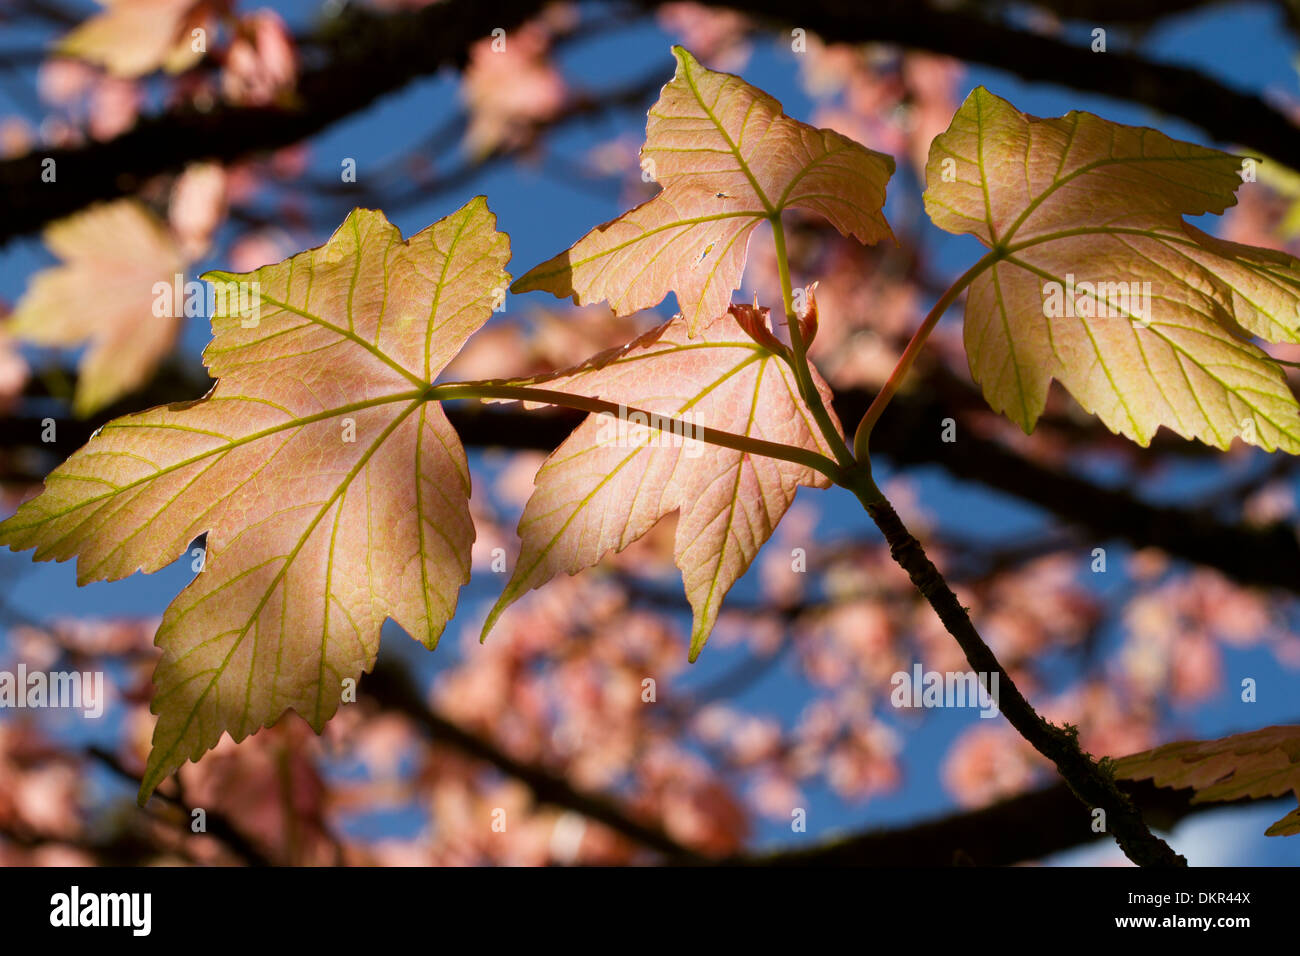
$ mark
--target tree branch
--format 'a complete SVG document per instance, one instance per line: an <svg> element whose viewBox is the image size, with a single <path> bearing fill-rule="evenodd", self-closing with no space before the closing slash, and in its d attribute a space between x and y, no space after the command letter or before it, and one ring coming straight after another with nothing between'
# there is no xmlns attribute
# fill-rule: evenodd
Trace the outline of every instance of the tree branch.
<svg viewBox="0 0 1300 956"><path fill-rule="evenodd" d="M215 838L246 863L253 866L271 866L275 864L221 813L214 811L205 813L207 829L204 833ZM85 754L99 762L118 776L139 788L140 779L122 764L115 755L99 747L93 746L86 748ZM155 796L177 808L182 814L182 829L193 815L193 808L181 798L155 790Z"/></svg>
<svg viewBox="0 0 1300 956"><path fill-rule="evenodd" d="M1012 797L982 808L945 816L898 828L870 830L808 848L784 849L737 859L736 864L764 866L912 866L921 867L963 865L1001 866L1043 859L1047 856L1106 838L1107 834L1092 831L1090 815L1064 782L1053 786ZM1248 805L1259 801L1245 800L1222 803L1191 803L1195 791L1160 788L1148 783L1126 784L1124 789L1142 811L1143 817L1166 832L1185 817L1227 807Z"/></svg>
<svg viewBox="0 0 1300 956"><path fill-rule="evenodd" d="M930 51L1008 71L1027 79L1105 95L1150 107L1198 127L1217 140L1251 147L1294 168L1300 168L1300 130L1282 113L1255 96L1230 88L1200 71L1151 61L1118 50L1099 53L1036 33L1012 28L950 4L920 0L811 0L793 7L785 0L746 0L742 12L777 23L805 28L837 43L887 42ZM660 0L642 0L643 6L657 6Z"/></svg>
<svg viewBox="0 0 1300 956"><path fill-rule="evenodd" d="M697 864L707 862L701 855L679 843L658 827L632 818L619 805L602 795L582 792L573 787L566 779L538 766L527 764L510 756L488 741L467 731L429 708L405 674L400 670L381 664L363 680L362 689L385 708L405 715L428 732L436 743L452 747L495 768L501 772L522 782L530 789L537 801L573 810L606 826L636 843L662 854L669 863Z"/></svg>
<svg viewBox="0 0 1300 956"><path fill-rule="evenodd" d="M961 647L967 659L986 687L997 676L996 701L1002 714L1039 753L1051 760L1077 797L1088 807L1105 809L1105 825L1128 857L1141 866L1186 866L1186 860L1149 831L1131 800L1117 787L1112 776L1078 747L1077 731L1064 730L1042 719L1025 699L973 625L968 614L913 535L906 529L896 511L885 499L858 492L862 503L885 537L894 560L902 567Z"/></svg>
<svg viewBox="0 0 1300 956"><path fill-rule="evenodd" d="M463 67L471 41L497 27L512 28L540 10L544 0L502 0L489 6L470 0L449 0L417 11L386 14L349 10L311 38L307 51L313 64L299 78L300 107L293 110L220 106L206 113L188 107L140 122L134 129L112 140L65 149L38 151L0 162L0 199L7 214L0 222L0 246L93 202L135 192L144 180L202 159L231 161L255 152L282 147L307 138L418 77L448 66ZM1300 132L1284 115L1253 95L1234 90L1195 70L1152 62L1120 51L1101 54L971 14L966 7L952 10L914 0L810 0L794 9L783 0L750 0L742 11L776 23L808 28L838 42L891 42L990 65L1030 79L1059 84L1149 106L1199 127L1217 140L1244 145L1300 169ZM57 183L40 181L45 158L56 159ZM641 0L641 6L654 9L665 0Z"/></svg>
<svg viewBox="0 0 1300 956"><path fill-rule="evenodd" d="M1254 529L1225 522L1206 509L1150 504L1121 488L1109 488L1026 458L1001 444L972 435L969 427L961 427L956 442L943 443L941 421L966 409L988 409L978 391L938 367L930 367L912 387L900 392L871 433L876 455L900 466L940 466L957 478L975 482L1031 503L1103 540L1123 540L1136 547L1157 546L1172 556L1212 568L1243 585L1275 587L1300 595L1300 540L1285 522ZM57 444L42 444L43 415L9 417L0 431L0 484L37 483L73 449L83 445L97 427L122 414L199 396L211 385L198 368L191 374L173 363L163 367L146 390L88 420L59 419ZM568 412L526 413L515 409L465 405L446 408L465 446L552 451L570 434L583 415ZM838 391L833 407L841 422L858 422L874 395L859 389ZM49 397L38 380L30 383L27 394L32 400ZM1192 444L1179 440L1173 449L1186 452Z"/></svg>
<svg viewBox="0 0 1300 956"><path fill-rule="evenodd" d="M417 77L434 73L446 66L464 68L472 41L497 28L511 29L544 7L544 0L500 0L489 5L472 0L449 0L411 12L380 14L349 8L312 38L310 57L320 63L303 71L296 86L298 104L294 109L219 106L206 112L187 107L141 121L132 130L111 140L62 149L39 150L0 163L0 202L6 213L0 220L0 245L96 201L133 193L151 176L179 170L192 161L204 159L231 161L252 153L291 145L360 110ZM56 181L48 184L41 179L45 159L55 159Z"/></svg>
<svg viewBox="0 0 1300 956"><path fill-rule="evenodd" d="M1031 503L1097 536L1098 540L1119 539L1136 547L1157 546L1171 555L1215 569L1241 584L1279 588L1300 594L1300 543L1293 528L1281 522L1258 528L1227 523L1206 509L1151 504L1122 488L1108 488L1071 473L1030 460L999 443L972 436L966 427L953 442L942 442L940 423L955 410L927 377L912 393L896 398L871 435L876 454L902 466L938 465L954 476L979 483ZM863 393L842 393L835 408L843 421L853 421L867 405Z"/></svg>

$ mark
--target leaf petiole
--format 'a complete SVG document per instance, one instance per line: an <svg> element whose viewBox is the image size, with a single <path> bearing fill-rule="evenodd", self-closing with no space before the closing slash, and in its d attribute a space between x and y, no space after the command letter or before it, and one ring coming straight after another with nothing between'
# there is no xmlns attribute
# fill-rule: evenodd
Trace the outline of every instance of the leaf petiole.
<svg viewBox="0 0 1300 956"><path fill-rule="evenodd" d="M783 460L808 467L824 475L835 483L843 484L846 480L846 470L831 458L808 449L711 428L631 406L581 395L500 381L474 381L449 383L430 386L423 393L424 400L481 399L499 399L534 402L599 414L622 415L643 415L661 430L692 437L707 443L756 455Z"/></svg>
<svg viewBox="0 0 1300 956"><path fill-rule="evenodd" d="M796 377L800 393L841 466L845 469L853 468L854 457L837 428L831 420L821 396L813 382L807 357L807 344L803 340L801 326L793 305L793 291L783 225L778 211L770 217L781 285L783 304L793 352L790 356L782 356L790 365Z"/></svg>
<svg viewBox="0 0 1300 956"><path fill-rule="evenodd" d="M1001 257L996 251L989 251L950 286L934 305L908 343L886 382L874 399L860 422L854 437L854 453L859 460L868 458L870 433L893 397L897 393L934 327L947 309L976 277Z"/></svg>

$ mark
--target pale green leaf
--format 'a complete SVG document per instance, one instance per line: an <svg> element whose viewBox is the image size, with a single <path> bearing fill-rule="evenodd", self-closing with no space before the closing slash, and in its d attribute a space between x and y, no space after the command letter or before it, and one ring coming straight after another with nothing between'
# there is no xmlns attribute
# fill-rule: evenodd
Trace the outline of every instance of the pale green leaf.
<svg viewBox="0 0 1300 956"><path fill-rule="evenodd" d="M1032 118L980 87L960 107L947 131L933 141L927 168L926 212L948 232L973 234L993 251L993 263L971 282L966 306L965 339L971 370L992 407L1030 431L1044 410L1051 379L1058 379L1085 409L1098 415L1110 428L1146 446L1160 426L1225 449L1235 437L1264 448L1300 452L1300 410L1279 367L1249 336L1280 342L1300 341L1300 262L1284 253L1220 241L1185 222L1184 217L1221 212L1235 202L1241 159L1224 153L1171 139L1154 130L1120 125L1080 111L1055 119Z"/></svg>

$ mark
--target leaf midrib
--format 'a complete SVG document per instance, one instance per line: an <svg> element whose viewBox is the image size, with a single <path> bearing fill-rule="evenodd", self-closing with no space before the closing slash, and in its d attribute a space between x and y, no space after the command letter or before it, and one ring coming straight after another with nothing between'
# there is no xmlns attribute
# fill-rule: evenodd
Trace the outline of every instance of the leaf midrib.
<svg viewBox="0 0 1300 956"><path fill-rule="evenodd" d="M211 457L292 428L301 427L351 412L407 400L422 400L424 393L422 389L348 404L300 418L295 418L259 431L238 437L193 456L160 468L153 473L119 486L115 486L113 490L78 502L66 510L46 513L39 520L16 526L25 530L74 512ZM123 423L108 423L104 429L143 428L174 428L180 427L170 423ZM52 478L57 476L61 480L88 480L87 476L60 473L56 470ZM216 436L220 433L186 429ZM118 454L114 452L102 452L106 454Z"/></svg>
<svg viewBox="0 0 1300 956"><path fill-rule="evenodd" d="M349 329L342 328L319 316L285 302L280 301L259 291L259 301L268 303L273 306L306 319L347 339L371 354L415 385L424 386L429 383L404 367L376 346ZM206 274L225 278L232 281L237 279L236 274L217 271Z"/></svg>

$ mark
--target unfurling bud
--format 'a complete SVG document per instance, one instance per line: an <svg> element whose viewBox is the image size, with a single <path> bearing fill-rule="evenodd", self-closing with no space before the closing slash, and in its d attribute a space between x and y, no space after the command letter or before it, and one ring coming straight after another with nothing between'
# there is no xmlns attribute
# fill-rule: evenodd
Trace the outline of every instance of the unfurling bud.
<svg viewBox="0 0 1300 956"><path fill-rule="evenodd" d="M802 313L798 318L804 349L810 346L816 335L818 327L818 314L815 296L815 289L818 283L815 282L807 288L806 304Z"/></svg>
<svg viewBox="0 0 1300 956"><path fill-rule="evenodd" d="M749 336L754 341L773 353L782 354L787 351L786 346L775 337L770 328L769 317L770 310L765 307L759 307L756 301L754 305L733 303L729 307L729 312Z"/></svg>

